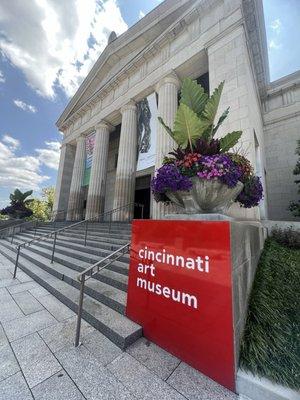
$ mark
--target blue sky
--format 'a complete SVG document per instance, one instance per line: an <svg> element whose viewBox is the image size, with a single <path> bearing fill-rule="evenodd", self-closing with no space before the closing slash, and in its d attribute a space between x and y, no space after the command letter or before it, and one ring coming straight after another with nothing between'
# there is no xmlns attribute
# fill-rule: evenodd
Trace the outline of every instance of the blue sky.
<svg viewBox="0 0 300 400"><path fill-rule="evenodd" d="M8 203L9 193L17 187L23 190L34 189L37 196L40 192L40 188L55 185L59 156L59 148L62 137L55 127L55 122L76 89L106 45L109 32L113 30L120 34L159 4L160 0L80 0L76 1L46 0L32 0L24 2L12 0L0 3L0 209ZM270 64L271 81L300 69L300 40L293 40L300 37L300 0L264 0Z"/></svg>

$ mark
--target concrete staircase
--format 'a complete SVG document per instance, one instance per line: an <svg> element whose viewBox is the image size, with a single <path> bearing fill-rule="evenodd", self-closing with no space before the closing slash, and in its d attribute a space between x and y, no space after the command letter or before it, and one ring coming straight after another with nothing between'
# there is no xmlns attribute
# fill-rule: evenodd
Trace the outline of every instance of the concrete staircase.
<svg viewBox="0 0 300 400"><path fill-rule="evenodd" d="M113 223L110 231L107 223L89 223L87 246L84 246L84 224L70 228L60 233L57 237L54 262L51 261L53 238L34 243L28 247L20 249L19 267L61 301L74 311L77 311L80 284L77 280L78 273L111 253L130 241L131 231L131 224L119 223ZM83 311L83 318L100 331L121 348L125 348L139 338L142 334L142 328L130 320L125 315L129 260L129 255L125 254L119 260L114 262L106 268L86 281ZM34 239L34 230L30 229L15 235L13 245L10 237L0 240L0 253L14 263L17 252L16 245ZM41 226L37 229L35 237L51 232L54 227L52 222ZM56 223L55 229L63 227L68 223Z"/></svg>

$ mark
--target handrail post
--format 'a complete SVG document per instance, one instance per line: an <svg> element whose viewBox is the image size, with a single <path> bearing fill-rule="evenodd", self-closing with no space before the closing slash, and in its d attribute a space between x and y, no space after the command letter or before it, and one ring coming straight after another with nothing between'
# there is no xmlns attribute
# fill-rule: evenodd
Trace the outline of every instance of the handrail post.
<svg viewBox="0 0 300 400"><path fill-rule="evenodd" d="M112 218L112 212L110 213L109 224L109 235L111 232Z"/></svg>
<svg viewBox="0 0 300 400"><path fill-rule="evenodd" d="M144 219L144 204L142 204L141 207L141 219Z"/></svg>
<svg viewBox="0 0 300 400"><path fill-rule="evenodd" d="M85 233L84 246L88 245L87 244L87 240L88 228L88 220L86 220L85 229Z"/></svg>
<svg viewBox="0 0 300 400"><path fill-rule="evenodd" d="M35 221L34 234L34 239L36 237L37 225L37 221Z"/></svg>
<svg viewBox="0 0 300 400"><path fill-rule="evenodd" d="M53 243L52 254L51 258L51 262L52 264L54 260L55 246L56 246L57 232L55 232L54 237Z"/></svg>
<svg viewBox="0 0 300 400"><path fill-rule="evenodd" d="M12 234L11 245L13 242L15 231L15 226L13 226L13 232Z"/></svg>
<svg viewBox="0 0 300 400"><path fill-rule="evenodd" d="M83 305L84 289L85 281L85 277L84 274L81 278L80 294L78 307L77 318L76 332L75 341L75 347L78 347L80 343L80 335L81 325L82 313Z"/></svg>
<svg viewBox="0 0 300 400"><path fill-rule="evenodd" d="M13 276L13 280L14 278L15 280L17 271L19 258L20 252L20 245L18 245L17 250L17 256L16 258L14 271Z"/></svg>

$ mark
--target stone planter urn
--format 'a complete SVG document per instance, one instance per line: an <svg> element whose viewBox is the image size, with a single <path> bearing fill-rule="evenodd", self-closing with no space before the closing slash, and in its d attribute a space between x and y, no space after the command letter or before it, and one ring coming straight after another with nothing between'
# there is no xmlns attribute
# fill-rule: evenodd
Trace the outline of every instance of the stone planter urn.
<svg viewBox="0 0 300 400"><path fill-rule="evenodd" d="M216 213L225 214L228 209L232 204L243 188L243 184L239 181L235 187L231 188L221 182L217 179L208 180L200 179L197 177L191 177L193 185L191 190L187 191L165 192L170 201L182 209L183 213L188 214L205 214Z"/></svg>

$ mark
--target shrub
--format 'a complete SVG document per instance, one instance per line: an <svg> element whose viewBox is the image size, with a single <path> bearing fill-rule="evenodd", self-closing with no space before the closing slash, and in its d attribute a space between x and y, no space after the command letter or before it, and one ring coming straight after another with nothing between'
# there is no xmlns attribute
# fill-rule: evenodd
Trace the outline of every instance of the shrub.
<svg viewBox="0 0 300 400"><path fill-rule="evenodd" d="M296 231L291 227L283 229L278 227L272 229L271 233L271 237L277 242L282 245L284 245L290 248L300 249L300 232Z"/></svg>

